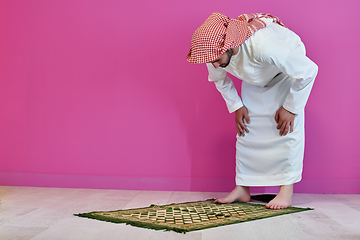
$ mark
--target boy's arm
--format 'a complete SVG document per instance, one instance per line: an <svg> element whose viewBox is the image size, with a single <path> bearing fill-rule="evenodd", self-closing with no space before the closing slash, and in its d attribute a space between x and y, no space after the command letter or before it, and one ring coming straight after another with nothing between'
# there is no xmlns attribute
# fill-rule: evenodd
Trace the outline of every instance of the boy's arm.
<svg viewBox="0 0 360 240"><path fill-rule="evenodd" d="M238 94L236 89L232 81L228 76L225 70L224 70L220 68L214 68L211 63L206 63L209 73L208 80L214 83L217 89L221 94L225 102L230 113L231 113L237 110L243 106L242 100Z"/></svg>

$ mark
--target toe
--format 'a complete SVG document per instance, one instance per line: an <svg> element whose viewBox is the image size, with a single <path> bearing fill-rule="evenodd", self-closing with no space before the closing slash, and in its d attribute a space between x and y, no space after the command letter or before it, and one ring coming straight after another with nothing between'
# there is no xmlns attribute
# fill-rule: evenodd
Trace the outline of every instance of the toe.
<svg viewBox="0 0 360 240"><path fill-rule="evenodd" d="M272 209L273 207L273 205L271 204L266 204L265 207L269 209Z"/></svg>

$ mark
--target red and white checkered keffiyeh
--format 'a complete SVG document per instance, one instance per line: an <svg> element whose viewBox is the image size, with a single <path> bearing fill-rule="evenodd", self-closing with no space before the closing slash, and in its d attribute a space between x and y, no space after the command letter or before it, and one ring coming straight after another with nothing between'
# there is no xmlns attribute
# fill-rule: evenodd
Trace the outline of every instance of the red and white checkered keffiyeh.
<svg viewBox="0 0 360 240"><path fill-rule="evenodd" d="M259 18L269 18L280 25L285 26L281 23L280 19L269 14L258 13L254 14L244 14L235 19L232 19L223 14L214 12L210 15L200 27L198 27L192 36L191 43L191 48L187 56L187 61L190 63L201 63L212 62L216 60L229 49L235 48L239 46L243 43L258 30L265 27L266 23Z"/></svg>

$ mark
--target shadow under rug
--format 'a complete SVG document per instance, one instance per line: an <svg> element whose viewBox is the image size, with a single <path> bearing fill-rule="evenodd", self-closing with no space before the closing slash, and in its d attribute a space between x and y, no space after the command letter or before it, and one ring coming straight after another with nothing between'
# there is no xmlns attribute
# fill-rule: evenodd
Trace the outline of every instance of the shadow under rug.
<svg viewBox="0 0 360 240"><path fill-rule="evenodd" d="M152 229L173 231L181 233L220 226L243 222L303 211L312 210L311 208L307 208L289 207L285 209L277 210L266 209L263 204L245 203L236 202L229 204L213 204L214 199L209 199L205 201L201 201L181 203L177 203L165 205L154 205L144 208L129 209L123 210L94 212L74 214L76 216L90 218L115 223L124 223L139 227Z"/></svg>

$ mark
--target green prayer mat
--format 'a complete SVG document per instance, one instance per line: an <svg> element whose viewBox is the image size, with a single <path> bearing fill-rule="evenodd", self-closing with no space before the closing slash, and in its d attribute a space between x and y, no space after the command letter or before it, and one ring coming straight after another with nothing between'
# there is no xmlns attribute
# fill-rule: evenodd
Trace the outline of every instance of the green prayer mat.
<svg viewBox="0 0 360 240"><path fill-rule="evenodd" d="M123 210L109 211L94 212L75 214L76 216L89 218L116 223L125 223L134 226L158 230L170 230L181 233L231 224L265 218L302 211L313 210L310 208L305 208L289 207L285 209L277 210L266 209L263 204L245 203L236 202L229 204L214 204L214 199L210 199L205 201L190 202L184 203L178 203L166 205L152 205L149 207Z"/></svg>

